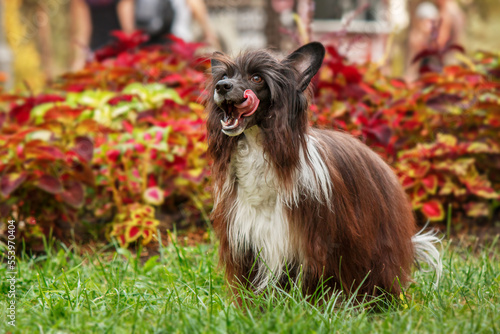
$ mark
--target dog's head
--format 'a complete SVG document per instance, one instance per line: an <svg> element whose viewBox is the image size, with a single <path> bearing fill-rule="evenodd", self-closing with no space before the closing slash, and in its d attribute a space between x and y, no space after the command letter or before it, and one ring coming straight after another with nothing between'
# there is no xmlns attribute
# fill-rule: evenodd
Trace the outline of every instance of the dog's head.
<svg viewBox="0 0 500 334"><path fill-rule="evenodd" d="M281 115L285 122L293 122L297 112L304 112L307 107L307 102L303 93L320 67L325 53L324 47L319 42L313 42L299 48L284 59L280 61L265 51L254 51L246 53L233 60L221 53L215 52L211 60L212 70L212 82L208 89L211 94L209 99L213 106L210 111L210 118L220 123L216 126L224 133L229 136L238 136L246 129L256 125L269 129L270 119L277 118L277 110L286 111L290 115ZM210 126L215 126L213 121Z"/></svg>

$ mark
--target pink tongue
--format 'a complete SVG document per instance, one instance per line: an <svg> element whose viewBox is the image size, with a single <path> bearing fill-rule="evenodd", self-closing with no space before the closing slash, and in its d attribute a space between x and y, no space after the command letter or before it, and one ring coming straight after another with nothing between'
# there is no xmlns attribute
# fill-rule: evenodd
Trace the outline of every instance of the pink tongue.
<svg viewBox="0 0 500 334"><path fill-rule="evenodd" d="M246 100L240 104L236 104L234 105L236 108L238 112L239 116L238 118L242 116L247 117L253 114L257 109L260 102L260 101L252 90L248 89L244 91L244 98L246 98Z"/></svg>

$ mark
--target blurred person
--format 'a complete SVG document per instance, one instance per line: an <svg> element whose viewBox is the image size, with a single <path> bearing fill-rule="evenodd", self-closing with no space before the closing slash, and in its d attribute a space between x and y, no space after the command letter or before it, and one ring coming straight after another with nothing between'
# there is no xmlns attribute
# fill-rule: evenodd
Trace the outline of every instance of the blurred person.
<svg viewBox="0 0 500 334"><path fill-rule="evenodd" d="M71 0L70 13L73 27L72 31L74 48L74 56L72 66L72 70L77 70L83 67L90 53L104 46L113 40L110 34L113 30L121 30L127 33L133 32L135 28L134 17L134 0Z"/></svg>
<svg viewBox="0 0 500 334"><path fill-rule="evenodd" d="M440 14L438 8L431 2L426 1L419 4L415 10L414 23L410 29L409 38L409 47L408 68L406 78L410 82L415 80L418 76L418 72L420 64L412 64L413 60L417 54L427 48L431 47L433 29L434 30L439 22Z"/></svg>
<svg viewBox="0 0 500 334"><path fill-rule="evenodd" d="M172 34L188 42L196 41L193 32L192 19L194 19L199 25L202 31L203 37L203 41L212 47L219 50L221 49L220 43L216 33L211 24L210 21L207 8L205 4L204 0L170 0L172 3L176 15L175 15L172 27Z"/></svg>
<svg viewBox="0 0 500 334"><path fill-rule="evenodd" d="M465 30L465 16L461 8L455 0L437 0L437 5L439 9L440 19L441 19L437 41L439 47L442 48L448 45L455 44L459 44L463 42Z"/></svg>
<svg viewBox="0 0 500 334"><path fill-rule="evenodd" d="M171 33L173 21L177 13L172 6L172 0L135 0L135 24L137 29L140 30L149 35L149 39L146 44L160 44L166 42L166 35Z"/></svg>
<svg viewBox="0 0 500 334"><path fill-rule="evenodd" d="M161 44L167 42L166 34L172 34L188 42L194 41L192 22L193 17L200 26L203 32L204 41L213 47L220 48L218 39L215 32L210 23L207 9L203 0L135 0L136 5L135 10L136 27L148 34L150 38L147 44Z"/></svg>

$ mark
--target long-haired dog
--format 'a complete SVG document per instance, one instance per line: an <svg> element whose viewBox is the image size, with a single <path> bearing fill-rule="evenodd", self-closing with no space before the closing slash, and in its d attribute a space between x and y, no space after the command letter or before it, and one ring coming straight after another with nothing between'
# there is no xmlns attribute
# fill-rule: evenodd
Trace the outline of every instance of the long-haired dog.
<svg viewBox="0 0 500 334"><path fill-rule="evenodd" d="M286 284L291 281L300 283L304 294L309 295L315 292L319 284L323 284L335 291L373 296L389 293L398 296L403 286L410 281L412 262L422 260L434 266L440 272L440 255L434 245L439 239L430 233L418 233L411 206L404 191L390 167L375 153L359 140L346 133L316 129L308 126L308 101L306 92L310 82L321 66L326 51L320 43L314 42L301 47L280 62L266 51L247 52L234 60L215 52L211 60L212 81L208 85L210 95L207 102L209 153L213 159L214 207L212 214L213 225L220 242L220 259L230 283L238 283L258 292L271 283Z"/></svg>

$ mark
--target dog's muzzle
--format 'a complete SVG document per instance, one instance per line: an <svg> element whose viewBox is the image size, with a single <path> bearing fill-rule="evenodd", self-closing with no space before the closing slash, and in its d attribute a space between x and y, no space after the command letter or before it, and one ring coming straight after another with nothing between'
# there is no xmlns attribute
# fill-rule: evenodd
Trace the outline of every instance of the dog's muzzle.
<svg viewBox="0 0 500 334"><path fill-rule="evenodd" d="M245 129L246 118L254 114L259 105L260 101L253 91L248 89L243 92L243 101L240 103L236 103L223 99L218 104L220 108L224 111L223 120L221 118L222 130L226 135L233 136L241 134ZM215 97L217 103L217 97L221 97L216 87ZM228 88L221 86L219 90L220 91Z"/></svg>

